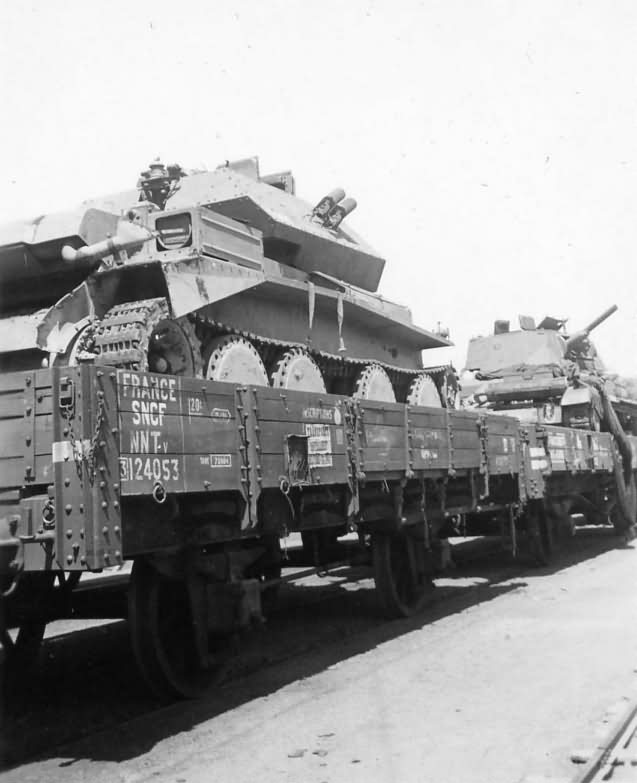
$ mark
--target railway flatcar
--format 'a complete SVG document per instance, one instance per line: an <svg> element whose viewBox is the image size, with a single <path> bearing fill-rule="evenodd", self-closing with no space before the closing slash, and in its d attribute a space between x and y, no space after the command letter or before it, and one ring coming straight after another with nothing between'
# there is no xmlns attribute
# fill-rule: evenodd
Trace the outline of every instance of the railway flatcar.
<svg viewBox="0 0 637 783"><path fill-rule="evenodd" d="M417 406L324 393L250 385L89 365L12 372L0 376L0 469L3 510L0 525L0 569L5 656L9 660L25 655L41 638L46 622L62 615L79 576L132 561L128 598L128 619L133 649L145 682L163 699L195 695L211 677L218 662L215 639L262 620L266 596L271 601L284 564L279 541L293 531L302 533L317 568L329 565L336 539L348 531L358 533L358 560L372 567L381 608L388 617L410 616L428 601L439 554L451 529L461 523L467 533L488 528L500 534L513 551L529 550L540 562L550 556L554 539L576 509L604 522L618 505L618 475L623 475L624 459L611 433L519 422L515 417L450 408Z"/></svg>

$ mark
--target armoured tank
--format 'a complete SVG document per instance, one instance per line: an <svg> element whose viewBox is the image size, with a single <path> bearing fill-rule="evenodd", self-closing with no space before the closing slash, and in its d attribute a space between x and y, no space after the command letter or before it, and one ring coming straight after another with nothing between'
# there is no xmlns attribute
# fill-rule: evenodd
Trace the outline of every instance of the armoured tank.
<svg viewBox="0 0 637 783"><path fill-rule="evenodd" d="M225 164L213 171L191 172L156 161L140 175L136 189L85 202L75 211L45 215L0 229L0 359L3 371L84 362L155 372L197 376L222 381L348 394L370 399L440 406L455 398L455 374L446 366L424 368L421 350L452 345L445 336L414 326L409 310L376 294L385 261L345 224L356 203L338 187L313 205L297 197L291 172L261 176L256 157Z"/></svg>
<svg viewBox="0 0 637 783"><path fill-rule="evenodd" d="M520 419L587 429L613 429L603 403L605 398L609 401L624 431L637 434L637 402L630 381L607 371L590 337L591 332L605 321L618 309L614 304L581 330L568 334L565 319L546 317L537 325L529 316L519 316L520 330L511 330L509 321L496 320L493 335L473 338L469 344L463 379L467 405L516 414Z"/></svg>

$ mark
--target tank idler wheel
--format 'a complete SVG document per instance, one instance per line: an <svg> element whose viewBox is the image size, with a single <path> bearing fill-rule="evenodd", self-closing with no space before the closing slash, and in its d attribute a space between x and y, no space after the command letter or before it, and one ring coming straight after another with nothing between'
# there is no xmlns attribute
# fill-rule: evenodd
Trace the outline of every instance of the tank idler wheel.
<svg viewBox="0 0 637 783"><path fill-rule="evenodd" d="M217 672L217 667L203 668L197 653L195 632L186 581L164 577L151 563L141 558L134 561L129 588L129 628L134 655L144 680L152 693L162 701L171 701L177 698L194 698L210 685Z"/></svg>
<svg viewBox="0 0 637 783"><path fill-rule="evenodd" d="M428 559L424 543L405 533L390 534L374 533L372 537L373 570L377 593L383 614L390 619L409 617L420 611L429 599L433 584L427 564Z"/></svg>
<svg viewBox="0 0 637 783"><path fill-rule="evenodd" d="M396 398L390 378L384 368L377 364L370 364L361 369L356 377L352 396L357 399L372 400L391 403L396 402Z"/></svg>
<svg viewBox="0 0 637 783"><path fill-rule="evenodd" d="M439 392L433 379L426 373L421 373L411 382L407 396L406 401L407 405L442 408L442 401Z"/></svg>
<svg viewBox="0 0 637 783"><path fill-rule="evenodd" d="M65 352L61 354L53 353L49 353L49 367L58 366L77 366L80 362L83 356L90 359L93 329L94 330L95 323L88 323L78 330L76 334L72 339Z"/></svg>
<svg viewBox="0 0 637 783"><path fill-rule="evenodd" d="M275 364L271 376L271 387L322 393L326 393L326 386L321 372L317 364L307 352L300 348L292 348L282 353Z"/></svg>
<svg viewBox="0 0 637 783"><path fill-rule="evenodd" d="M209 380L259 386L269 386L267 373L263 362L256 349L251 342L244 338L236 335L228 335L215 338L207 345L204 357L205 377Z"/></svg>

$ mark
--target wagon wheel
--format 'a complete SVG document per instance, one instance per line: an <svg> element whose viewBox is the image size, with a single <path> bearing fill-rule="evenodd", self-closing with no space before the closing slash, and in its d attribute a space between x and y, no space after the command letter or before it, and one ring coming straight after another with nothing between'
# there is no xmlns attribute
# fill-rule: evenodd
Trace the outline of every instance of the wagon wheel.
<svg viewBox="0 0 637 783"><path fill-rule="evenodd" d="M382 611L389 618L409 617L420 611L427 601L433 585L430 574L427 568L426 551L423 543L406 534L388 534L374 533L372 539L373 565L375 583Z"/></svg>
<svg viewBox="0 0 637 783"><path fill-rule="evenodd" d="M538 566L549 566L553 561L556 553L557 545L552 521L545 509L543 502L539 501L530 501L526 510L527 520L527 536L528 550L531 557Z"/></svg>
<svg viewBox="0 0 637 783"><path fill-rule="evenodd" d="M211 682L217 671L217 667L204 667L197 653L195 631L186 582L165 577L145 559L138 559L134 562L129 589L129 629L134 654L144 680L154 695L166 702L178 698L192 698L200 694Z"/></svg>
<svg viewBox="0 0 637 783"><path fill-rule="evenodd" d="M255 578L261 583L280 579L282 571L282 554L279 536L268 536L263 539L265 550L263 555L247 568L245 574L245 578ZM261 605L262 613L267 617L275 610L280 590L280 583L275 582L270 585L261 587Z"/></svg>
<svg viewBox="0 0 637 783"><path fill-rule="evenodd" d="M327 527L312 529L301 531L301 536L303 549L304 559L308 564L316 566L322 565L334 559L334 550L337 545L339 536L344 534L345 530L341 525L337 527Z"/></svg>
<svg viewBox="0 0 637 783"><path fill-rule="evenodd" d="M2 634L2 644L5 656L5 663L10 676L16 675L17 672L26 673L36 665L46 628L46 622L34 619L23 622L19 627L15 640L5 628Z"/></svg>

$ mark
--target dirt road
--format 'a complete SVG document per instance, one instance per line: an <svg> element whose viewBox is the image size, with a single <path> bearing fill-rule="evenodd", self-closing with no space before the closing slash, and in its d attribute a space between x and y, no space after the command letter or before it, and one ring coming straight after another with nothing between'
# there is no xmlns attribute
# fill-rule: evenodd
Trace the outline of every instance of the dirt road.
<svg viewBox="0 0 637 783"><path fill-rule="evenodd" d="M3 781L154 781L176 783L283 783L353 783L362 782L513 783L533 774L568 778L576 772L569 759L572 749L594 745L607 709L637 696L637 552L634 548L610 549L607 541L583 535L572 558L557 569L534 571L469 568L439 582L437 603L417 619L380 624L375 617L370 581L333 584L328 601L315 602L308 588L254 648L268 663L268 636L276 637L278 622L287 629L290 654L253 670L197 702L151 711L4 773Z"/></svg>

